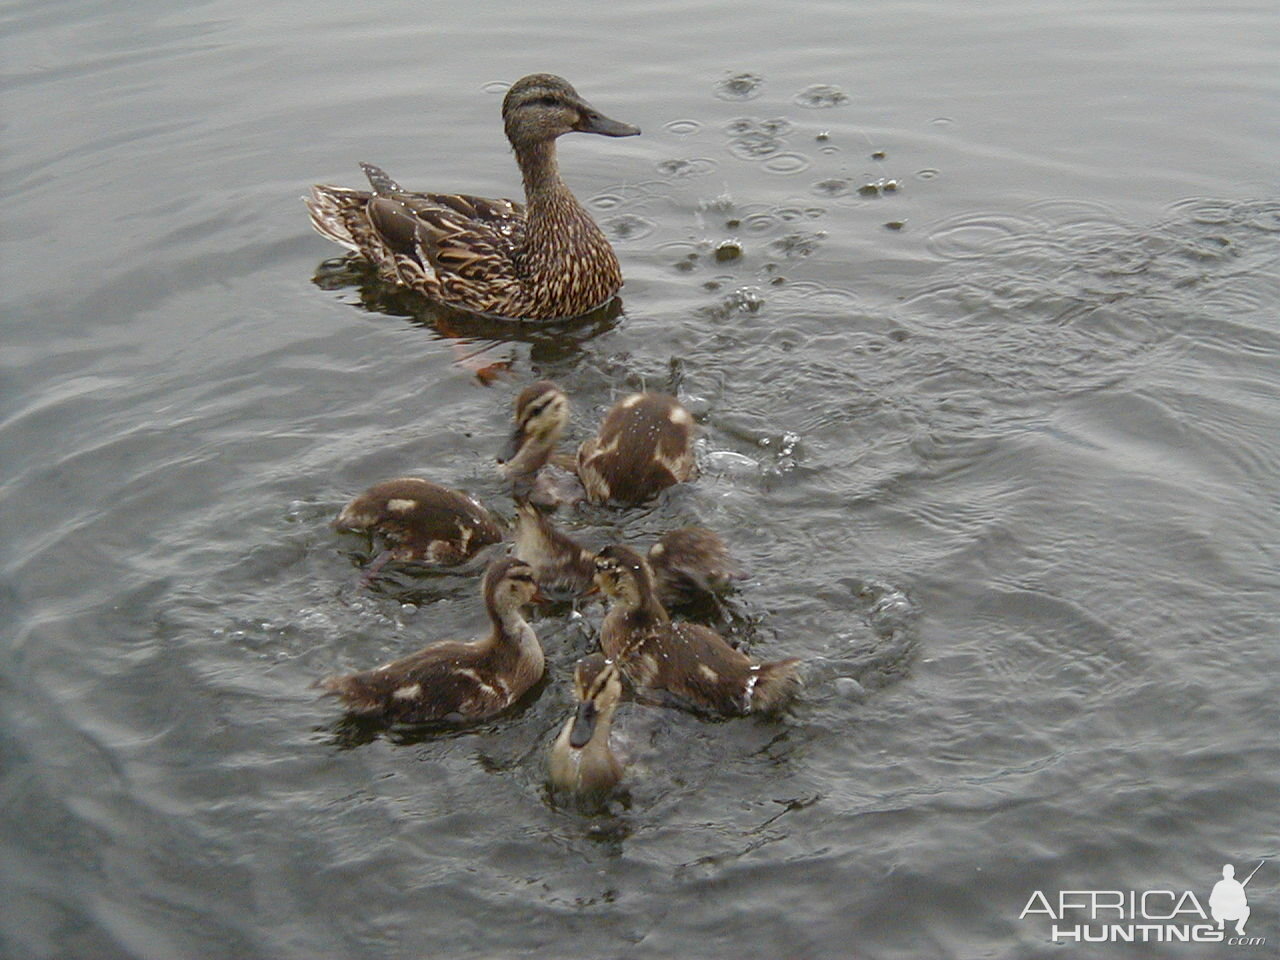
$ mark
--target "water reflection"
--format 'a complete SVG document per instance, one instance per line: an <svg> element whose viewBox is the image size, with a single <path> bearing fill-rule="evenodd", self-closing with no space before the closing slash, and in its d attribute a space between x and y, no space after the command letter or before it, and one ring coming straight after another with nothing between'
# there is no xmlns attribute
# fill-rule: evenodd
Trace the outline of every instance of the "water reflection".
<svg viewBox="0 0 1280 960"><path fill-rule="evenodd" d="M363 311L399 317L414 325L432 331L438 338L458 341L455 364L474 370L483 383L502 375L513 360L488 355L503 344L529 344L534 363L550 365L561 364L581 354L592 340L614 329L624 317L622 298L615 297L601 307L575 318L546 321L516 321L475 314L429 300L411 291L382 282L368 262L360 258L341 257L325 260L317 268L311 282L323 290L353 290L356 298L351 305ZM464 344L480 344L475 352L464 349ZM635 222L642 225L644 219L636 217Z"/></svg>

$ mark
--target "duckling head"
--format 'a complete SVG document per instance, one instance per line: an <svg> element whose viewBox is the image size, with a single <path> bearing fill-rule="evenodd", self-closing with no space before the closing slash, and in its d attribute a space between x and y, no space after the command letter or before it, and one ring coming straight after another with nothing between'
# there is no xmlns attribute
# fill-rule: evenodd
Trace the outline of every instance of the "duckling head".
<svg viewBox="0 0 1280 960"><path fill-rule="evenodd" d="M620 545L611 545L598 552L595 559L595 583L607 595L631 607L639 607L652 597L654 591L652 574L648 565L641 556L628 548Z"/></svg>
<svg viewBox="0 0 1280 960"><path fill-rule="evenodd" d="M518 396L515 402L513 431L504 449L498 457L499 468L504 475L518 481L529 480L548 462L560 440L568 423L570 409L567 395L552 381L540 381L525 388Z"/></svg>
<svg viewBox="0 0 1280 960"><path fill-rule="evenodd" d="M543 599L539 592L532 567L516 557L504 557L493 562L486 572L483 587L485 601L490 610L503 614L519 610L529 604Z"/></svg>
<svg viewBox="0 0 1280 960"><path fill-rule="evenodd" d="M634 136L641 132L638 127L608 118L585 101L567 81L560 77L546 73L526 76L511 86L505 96L502 110L506 133L511 143L517 147L548 141L570 132L588 132L613 137Z"/></svg>
<svg viewBox="0 0 1280 960"><path fill-rule="evenodd" d="M580 659L575 667L574 682L575 693L579 702L570 732L569 745L575 749L582 749L590 742L601 720L609 721L621 697L622 687L620 672L614 662L597 653Z"/></svg>

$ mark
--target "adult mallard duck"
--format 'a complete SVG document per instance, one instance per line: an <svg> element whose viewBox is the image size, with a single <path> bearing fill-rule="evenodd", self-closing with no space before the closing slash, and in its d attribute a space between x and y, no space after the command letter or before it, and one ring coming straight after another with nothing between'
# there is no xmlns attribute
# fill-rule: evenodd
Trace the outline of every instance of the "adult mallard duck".
<svg viewBox="0 0 1280 960"><path fill-rule="evenodd" d="M607 118L582 99L566 80L549 74L535 74L518 80L507 92L502 107L505 130L522 173L527 203L471 196L408 192L379 168L363 164L373 192L318 184L307 201L313 226L319 233L373 262L383 278L454 307L503 318L540 319L577 317L609 301L622 285L621 269L607 238L560 178L556 160L556 138L574 131L621 137L640 134L639 128Z"/></svg>
<svg viewBox="0 0 1280 960"><path fill-rule="evenodd" d="M552 381L542 381L525 388L516 399L513 435L500 458L501 470L538 503L573 498L562 490L548 493L545 473L558 469L563 477L577 478L583 497L593 503L615 502L630 505L644 502L669 486L691 479L697 472L693 449L694 417L672 396L656 393L635 393L622 398L607 412L596 435L581 443L575 459L555 456L555 449L569 420L569 402L563 391Z"/></svg>
<svg viewBox="0 0 1280 960"><path fill-rule="evenodd" d="M516 558L505 557L490 565L484 579L482 595L493 626L488 637L472 642L443 641L372 670L324 678L317 685L340 698L350 712L398 722L459 722L480 720L498 713L513 704L544 675L544 654L535 633L523 616L522 609L539 597L531 569Z"/></svg>
<svg viewBox="0 0 1280 960"><path fill-rule="evenodd" d="M552 747L549 759L550 782L554 788L582 799L601 797L617 785L623 774L623 765L611 750L610 737L613 716L622 693L622 684L617 666L600 654L593 654L577 662L574 675L574 690L578 702L574 714L567 719Z"/></svg>
<svg viewBox="0 0 1280 960"><path fill-rule="evenodd" d="M475 556L482 549L503 539L503 526L500 520L470 495L419 478L405 477L377 483L349 502L331 524L338 530L367 532L382 536L389 546L372 561L364 576L370 580L387 561L424 563L445 566L461 564Z"/></svg>
<svg viewBox="0 0 1280 960"><path fill-rule="evenodd" d="M798 658L766 663L755 662L732 647L712 629L698 624L672 621L657 598L650 569L642 557L626 547L614 545L601 550L596 559L596 582L613 603L601 626L601 646L606 656L618 663L621 670L636 687L664 691L672 695L680 706L724 716L775 713L785 708L801 688Z"/></svg>

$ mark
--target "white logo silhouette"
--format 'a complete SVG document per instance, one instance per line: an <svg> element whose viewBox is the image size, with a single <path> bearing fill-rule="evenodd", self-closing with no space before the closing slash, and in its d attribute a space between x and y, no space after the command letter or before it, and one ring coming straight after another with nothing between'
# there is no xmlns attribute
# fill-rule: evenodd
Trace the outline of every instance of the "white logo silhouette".
<svg viewBox="0 0 1280 960"><path fill-rule="evenodd" d="M1245 893L1244 888L1265 861L1261 861L1243 882L1234 880L1235 870L1233 864L1225 864L1222 869L1223 878L1214 885L1209 898L1210 912L1221 930L1227 921L1236 921L1236 935L1243 935L1245 924L1251 913Z"/></svg>

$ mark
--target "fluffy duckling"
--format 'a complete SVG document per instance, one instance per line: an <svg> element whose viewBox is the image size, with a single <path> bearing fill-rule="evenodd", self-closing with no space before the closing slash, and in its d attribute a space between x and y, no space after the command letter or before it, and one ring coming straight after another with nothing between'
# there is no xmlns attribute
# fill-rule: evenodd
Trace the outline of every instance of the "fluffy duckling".
<svg viewBox="0 0 1280 960"><path fill-rule="evenodd" d="M574 689L578 702L575 712L565 723L551 750L549 761L550 782L555 789L580 797L601 797L617 785L623 775L623 765L610 749L610 735L613 716L622 693L622 682L617 666L600 654L593 654L578 661L574 676Z"/></svg>
<svg viewBox="0 0 1280 960"><path fill-rule="evenodd" d="M521 613L524 607L539 598L531 567L516 558L505 557L490 564L483 581L483 599L493 625L489 637L471 642L443 641L369 671L323 678L317 685L340 698L350 713L380 717L395 722L460 722L481 720L503 711L528 691L544 674L544 653L534 632Z"/></svg>
<svg viewBox="0 0 1280 960"><path fill-rule="evenodd" d="M515 481L518 491L522 484L534 490L533 498L539 502L547 502L536 486L543 482L540 471L549 464L576 475L586 499L595 504L614 502L629 505L639 504L672 485L692 479L697 472L693 450L694 418L673 396L654 393L636 393L622 398L607 412L596 435L582 443L574 460L555 456L555 448L569 420L568 398L554 382L540 381L522 391L515 404L515 429L500 460L502 472Z"/></svg>
<svg viewBox="0 0 1280 960"><path fill-rule="evenodd" d="M552 599L574 598L584 595L592 589L595 571L594 553L585 548L555 526L544 512L527 500L517 500L513 540L513 554L531 566L541 590Z"/></svg>
<svg viewBox="0 0 1280 960"><path fill-rule="evenodd" d="M636 686L666 691L695 710L728 716L781 712L800 689L799 660L794 658L768 663L757 663L732 647L710 628L687 622L672 622L656 595L652 573L643 558L626 547L614 545L601 550L596 559L596 582L613 603L601 626L601 647Z"/></svg>
<svg viewBox="0 0 1280 960"><path fill-rule="evenodd" d="M735 581L746 577L730 555L722 538L712 530L698 526L687 526L666 532L649 549L646 558L652 571L659 600L665 608L691 605L709 597L725 593Z"/></svg>
<svg viewBox="0 0 1280 960"><path fill-rule="evenodd" d="M585 101L563 77L538 73L518 80L508 91L501 106L505 130L522 173L527 203L471 196L407 191L378 167L363 164L373 192L326 185L315 185L307 202L313 227L322 235L374 263L383 279L461 309L507 318L520 319L568 318L584 314L612 299L622 285L621 269L606 236L560 178L556 157L556 139L574 131L613 137L638 136L639 128L606 117Z"/></svg>
<svg viewBox="0 0 1280 960"><path fill-rule="evenodd" d="M346 505L332 524L336 530L367 532L380 535L389 545L371 564L365 575L368 580L388 561L425 563L451 567L471 559L482 549L503 539L503 527L500 521L476 500L467 494L419 478L400 478L375 484Z"/></svg>
<svg viewBox="0 0 1280 960"><path fill-rule="evenodd" d="M647 557L652 571L658 600L666 608L693 606L724 593L735 580L743 577L732 559L724 542L716 533L704 527L688 526L669 531L650 547ZM595 591L595 554L557 527L546 513L526 499L517 501L512 553L533 567L540 590L554 599L582 597Z"/></svg>

